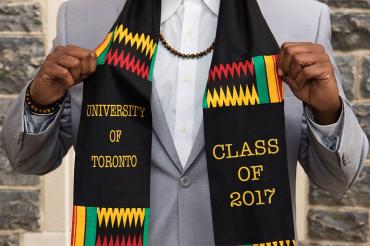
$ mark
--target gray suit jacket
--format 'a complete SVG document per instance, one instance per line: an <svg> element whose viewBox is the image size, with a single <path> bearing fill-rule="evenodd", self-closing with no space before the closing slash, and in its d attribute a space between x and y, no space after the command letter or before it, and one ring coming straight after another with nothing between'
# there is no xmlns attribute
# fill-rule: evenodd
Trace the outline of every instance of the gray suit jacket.
<svg viewBox="0 0 370 246"><path fill-rule="evenodd" d="M209 189L204 146L203 126L198 130L197 139L185 168L181 165L156 92L154 90L152 98L153 117L151 191L151 224L149 238L149 245L160 246L164 245L201 246L214 245ZM296 166L299 161L312 181L322 188L331 191L343 192L347 190L360 170L361 164L367 155L368 145L367 140L349 104L345 101L343 109L344 118L341 133L341 140L337 151L328 150L313 133L306 119L302 102L293 95L290 89L286 87L285 105L286 131L289 173L292 197L295 198ZM80 84L70 90L63 109L46 129L38 134L30 134L25 131L24 112L24 90L11 106L3 128L5 148L11 163L18 172L29 174L45 174L57 168L70 147L76 143L82 96L82 85ZM288 41L308 41L324 45L332 60L333 52L330 43L330 20L328 6L312 0L281 0L277 1L260 0L259 4L266 19L279 44ZM73 44L93 50L103 38L115 20L124 4L124 0L70 0L62 5L59 12L57 37L54 45ZM179 180L185 176L191 181L189 186ZM341 81L337 67L335 67L338 82Z"/></svg>

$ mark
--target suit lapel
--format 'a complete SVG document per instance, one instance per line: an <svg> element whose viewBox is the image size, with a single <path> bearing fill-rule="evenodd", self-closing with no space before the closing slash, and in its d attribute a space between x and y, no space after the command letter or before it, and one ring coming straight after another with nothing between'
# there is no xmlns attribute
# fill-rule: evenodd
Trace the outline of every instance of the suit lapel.
<svg viewBox="0 0 370 246"><path fill-rule="evenodd" d="M186 171L194 164L196 159L204 148L205 143L204 134L204 127L203 120L197 132L195 140L193 146L186 164L184 170L184 172L188 172Z"/></svg>
<svg viewBox="0 0 370 246"><path fill-rule="evenodd" d="M121 1L117 1L117 0L114 2L115 4L116 15L118 16L122 10L126 1L127 0Z"/></svg>
<svg viewBox="0 0 370 246"><path fill-rule="evenodd" d="M160 102L158 94L155 87L153 85L152 90L151 106L152 114L153 130L169 156L172 160L180 172L184 171L182 166L179 158L168 126L167 121Z"/></svg>

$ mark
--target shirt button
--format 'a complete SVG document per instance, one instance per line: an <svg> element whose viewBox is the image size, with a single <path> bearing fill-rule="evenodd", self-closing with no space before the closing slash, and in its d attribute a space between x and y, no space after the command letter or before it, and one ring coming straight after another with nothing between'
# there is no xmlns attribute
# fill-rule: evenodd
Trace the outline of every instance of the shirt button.
<svg viewBox="0 0 370 246"><path fill-rule="evenodd" d="M183 133L186 133L187 132L187 128L185 127L181 127L180 131Z"/></svg>
<svg viewBox="0 0 370 246"><path fill-rule="evenodd" d="M189 30L185 33L190 37L192 35L192 31L190 30Z"/></svg>
<svg viewBox="0 0 370 246"><path fill-rule="evenodd" d="M191 184L191 181L189 177L187 176L185 176L181 178L179 184L180 182L180 186L184 188L188 188Z"/></svg>

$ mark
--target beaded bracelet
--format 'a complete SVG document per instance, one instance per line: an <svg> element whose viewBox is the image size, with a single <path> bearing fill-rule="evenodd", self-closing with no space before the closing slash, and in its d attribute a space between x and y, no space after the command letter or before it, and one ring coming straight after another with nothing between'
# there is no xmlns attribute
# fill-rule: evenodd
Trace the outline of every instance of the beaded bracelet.
<svg viewBox="0 0 370 246"><path fill-rule="evenodd" d="M31 84L27 87L25 97L25 101L30 111L34 114L45 115L49 115L53 114L59 110L63 103L65 96L57 101L51 104L47 105L40 105L34 102L31 97L30 94L30 92Z"/></svg>

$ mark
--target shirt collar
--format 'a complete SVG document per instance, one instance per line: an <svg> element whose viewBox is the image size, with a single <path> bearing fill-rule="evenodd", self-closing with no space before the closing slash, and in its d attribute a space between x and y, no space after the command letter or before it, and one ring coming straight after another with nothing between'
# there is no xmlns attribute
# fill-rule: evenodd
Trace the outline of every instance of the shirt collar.
<svg viewBox="0 0 370 246"><path fill-rule="evenodd" d="M182 1L183 0L162 0L161 5L162 5L161 23L165 22L165 21L175 13L179 7ZM215 15L218 15L219 10L220 0L201 0L199 1L204 1L205 3L211 10Z"/></svg>
<svg viewBox="0 0 370 246"><path fill-rule="evenodd" d="M216 16L218 16L220 3L220 0L203 0L205 3L211 10Z"/></svg>

